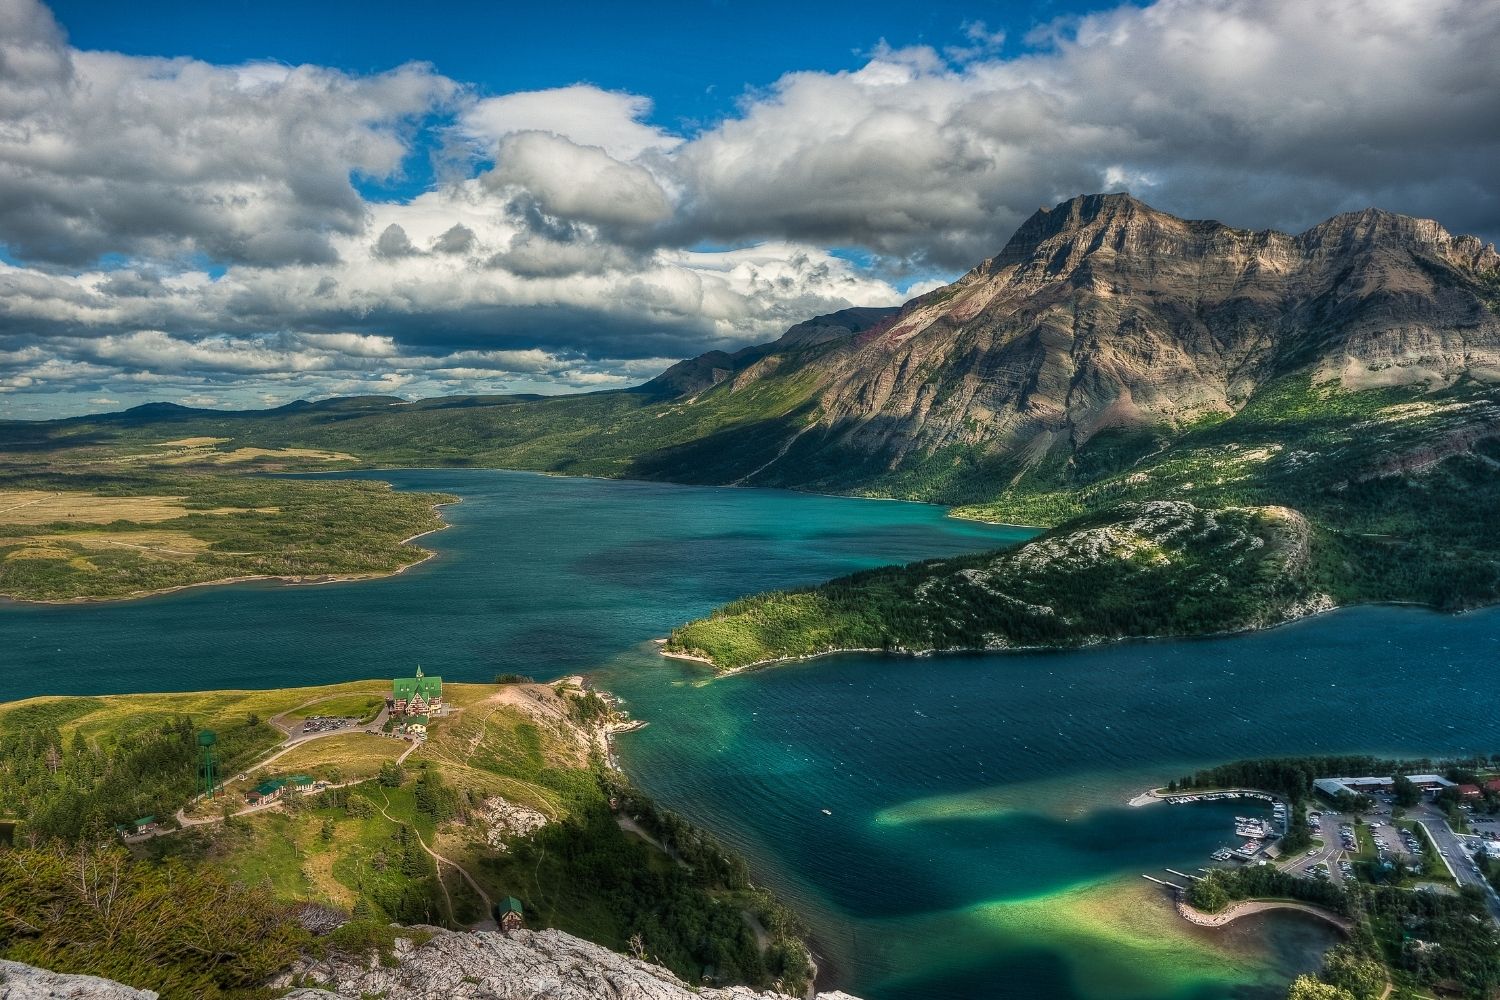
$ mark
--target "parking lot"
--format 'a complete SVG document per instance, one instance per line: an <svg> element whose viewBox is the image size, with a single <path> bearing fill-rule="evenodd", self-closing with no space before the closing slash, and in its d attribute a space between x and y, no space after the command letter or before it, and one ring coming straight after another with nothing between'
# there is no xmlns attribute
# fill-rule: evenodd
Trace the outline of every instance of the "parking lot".
<svg viewBox="0 0 1500 1000"><path fill-rule="evenodd" d="M324 733L359 725L361 719L353 717L336 717L315 715L307 718L303 723L300 732L303 734Z"/></svg>

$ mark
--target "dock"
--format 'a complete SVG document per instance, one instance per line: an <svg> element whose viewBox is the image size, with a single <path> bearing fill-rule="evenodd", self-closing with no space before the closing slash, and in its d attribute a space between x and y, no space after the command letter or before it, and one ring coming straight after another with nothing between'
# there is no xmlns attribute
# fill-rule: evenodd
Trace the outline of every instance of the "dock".
<svg viewBox="0 0 1500 1000"><path fill-rule="evenodd" d="M1174 883L1163 880L1147 874L1143 874L1142 877L1147 880L1162 886L1171 888L1179 892L1184 892L1185 888Z"/></svg>
<svg viewBox="0 0 1500 1000"><path fill-rule="evenodd" d="M1195 880L1201 880L1202 877L1200 876L1178 871L1170 868L1165 868L1164 870L1170 874L1187 879Z"/></svg>

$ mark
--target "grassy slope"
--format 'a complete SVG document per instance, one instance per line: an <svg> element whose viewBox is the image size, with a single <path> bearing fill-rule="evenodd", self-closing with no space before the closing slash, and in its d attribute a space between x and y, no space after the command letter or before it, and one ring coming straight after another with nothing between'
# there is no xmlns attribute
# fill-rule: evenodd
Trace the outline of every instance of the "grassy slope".
<svg viewBox="0 0 1500 1000"><path fill-rule="evenodd" d="M0 501L6 496L40 498L23 506L0 502L0 596L45 601L118 598L245 576L300 578L385 575L420 561L427 553L405 540L443 526L433 506L455 499L443 495L396 492L379 483L347 481L318 482L142 470L122 472L32 470L0 472ZM44 511L58 508L56 521ZM131 500L143 513L134 517Z"/></svg>
<svg viewBox="0 0 1500 1000"><path fill-rule="evenodd" d="M212 867L283 902L315 901L385 920L466 926L486 915L479 895L449 866L439 871L421 848L423 843L466 868L494 900L512 894L524 900L532 927L553 926L623 951L641 933L651 954L693 982L711 965L731 980L763 985L797 972L801 946L790 915L744 881L743 868L710 845L688 872L655 846L620 828L608 806L612 795L679 837L689 837L602 767L587 731L585 703L545 685L447 684L444 697L460 711L434 723L430 739L406 758L406 778L398 788L371 781L309 799L292 799L282 809L153 839L136 848L149 863L171 860ZM16 816L39 834L56 828L66 836L150 812L169 817L192 791L191 753L171 757L176 731L218 730L226 775L247 770L252 779L303 772L343 783L371 778L407 744L375 735L341 734L305 743L266 769L255 760L281 739L263 719L361 706L387 683L367 681L313 688L34 699L0 707L0 815ZM500 851L490 846L477 805L494 795L541 812L551 820L543 832ZM124 789L102 772L111 748L144 746L128 766L150 761ZM778 928L774 949L762 956L741 912L748 909ZM448 805L441 815L423 805L422 778L442 785ZM57 748L60 765L54 775L41 766L46 744ZM240 806L244 783L233 782L224 801ZM687 854L689 840L677 839L673 850ZM75 817L72 804L82 799L89 805Z"/></svg>

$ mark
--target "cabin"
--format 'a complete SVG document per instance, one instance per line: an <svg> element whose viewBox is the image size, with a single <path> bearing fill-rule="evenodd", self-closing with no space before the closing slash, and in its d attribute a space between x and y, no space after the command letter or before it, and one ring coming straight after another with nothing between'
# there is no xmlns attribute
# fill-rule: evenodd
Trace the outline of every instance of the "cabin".
<svg viewBox="0 0 1500 1000"><path fill-rule="evenodd" d="M431 715L442 709L442 677L426 676L419 665L414 677L393 679L391 696L388 703L392 715L398 717Z"/></svg>
<svg viewBox="0 0 1500 1000"><path fill-rule="evenodd" d="M312 788L314 781L310 775L298 774L283 778L267 779L245 794L246 801L252 805L280 798L288 789L305 792Z"/></svg>
<svg viewBox="0 0 1500 1000"><path fill-rule="evenodd" d="M122 839L128 839L132 837L141 836L153 833L159 829L159 825L154 815L148 815L137 819L127 824L116 824L115 829Z"/></svg>
<svg viewBox="0 0 1500 1000"><path fill-rule="evenodd" d="M502 931L508 933L525 927L523 907L519 900L511 896L507 896L495 905L495 912L497 923Z"/></svg>
<svg viewBox="0 0 1500 1000"><path fill-rule="evenodd" d="M246 794L246 801L252 804L257 804L267 801L274 801L280 797L287 783L284 779L269 779L262 782Z"/></svg>
<svg viewBox="0 0 1500 1000"><path fill-rule="evenodd" d="M414 715L407 717L403 727L405 732L411 735L420 741L426 741L430 721L427 715Z"/></svg>

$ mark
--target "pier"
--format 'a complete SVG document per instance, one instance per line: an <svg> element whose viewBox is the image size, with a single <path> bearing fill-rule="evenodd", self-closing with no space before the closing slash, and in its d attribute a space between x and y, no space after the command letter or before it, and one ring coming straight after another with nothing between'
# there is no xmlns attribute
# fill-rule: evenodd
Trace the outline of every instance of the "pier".
<svg viewBox="0 0 1500 1000"><path fill-rule="evenodd" d="M1179 892L1185 892L1185 887L1155 877L1148 874L1143 874L1142 877L1147 880L1162 886L1171 888Z"/></svg>

